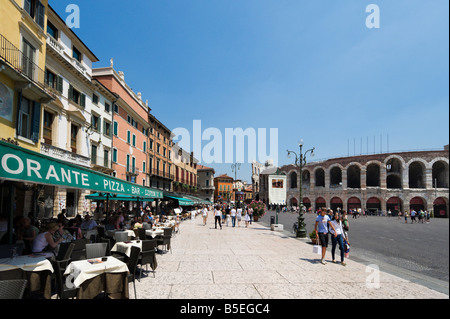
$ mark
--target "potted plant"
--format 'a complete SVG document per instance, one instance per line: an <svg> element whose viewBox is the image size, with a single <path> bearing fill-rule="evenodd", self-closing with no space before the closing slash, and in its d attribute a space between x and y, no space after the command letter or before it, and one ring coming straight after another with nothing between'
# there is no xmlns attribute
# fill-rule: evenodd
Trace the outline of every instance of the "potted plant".
<svg viewBox="0 0 450 319"><path fill-rule="evenodd" d="M250 206L253 210L253 219L254 221L258 221L259 217L260 217L264 216L266 212L266 208L265 204L261 201L258 201L254 200L250 203L249 208Z"/></svg>
<svg viewBox="0 0 450 319"><path fill-rule="evenodd" d="M310 238L313 244L316 244L317 240L317 234L315 230L313 230L309 235Z"/></svg>

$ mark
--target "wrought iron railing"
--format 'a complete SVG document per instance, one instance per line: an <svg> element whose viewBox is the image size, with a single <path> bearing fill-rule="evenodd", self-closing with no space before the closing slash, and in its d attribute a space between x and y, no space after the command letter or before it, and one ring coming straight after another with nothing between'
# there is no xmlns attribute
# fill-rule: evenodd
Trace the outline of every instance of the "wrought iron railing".
<svg viewBox="0 0 450 319"><path fill-rule="evenodd" d="M45 71L40 68L31 59L9 41L2 35L0 33L0 57L18 72L25 76L35 83L44 88Z"/></svg>

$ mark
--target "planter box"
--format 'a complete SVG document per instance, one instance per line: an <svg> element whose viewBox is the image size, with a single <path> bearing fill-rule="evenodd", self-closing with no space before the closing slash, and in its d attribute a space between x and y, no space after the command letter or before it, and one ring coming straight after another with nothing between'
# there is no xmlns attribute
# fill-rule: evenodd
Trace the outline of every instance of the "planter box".
<svg viewBox="0 0 450 319"><path fill-rule="evenodd" d="M271 226L271 230L274 231L283 231L284 227L282 224L272 224Z"/></svg>

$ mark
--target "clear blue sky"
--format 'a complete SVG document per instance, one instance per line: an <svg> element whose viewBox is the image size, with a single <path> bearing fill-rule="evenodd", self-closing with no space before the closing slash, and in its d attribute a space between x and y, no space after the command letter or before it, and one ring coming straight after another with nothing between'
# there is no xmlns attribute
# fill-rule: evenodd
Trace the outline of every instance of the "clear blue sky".
<svg viewBox="0 0 450 319"><path fill-rule="evenodd" d="M302 137L306 148L316 147L316 159L365 153L386 152L389 137L389 151L440 148L449 142L449 4L447 0L374 0L366 1L344 0L157 0L135 1L103 0L50 0L50 4L64 20L67 16L66 5L73 3L79 5L81 12L81 27L74 30L100 60L94 67L108 66L110 58L114 58L114 69L125 72L126 81L135 92L141 91L144 100L148 99L154 115L170 129L182 127L192 130L193 120L201 120L203 129L216 126L224 135L225 128L278 128L278 164L283 165L294 161L286 157L286 149L298 150L297 142ZM366 28L366 6L373 3L380 7L380 29ZM234 177L230 164L204 164L216 168L216 174L226 173ZM243 164L237 177L251 182L251 164Z"/></svg>

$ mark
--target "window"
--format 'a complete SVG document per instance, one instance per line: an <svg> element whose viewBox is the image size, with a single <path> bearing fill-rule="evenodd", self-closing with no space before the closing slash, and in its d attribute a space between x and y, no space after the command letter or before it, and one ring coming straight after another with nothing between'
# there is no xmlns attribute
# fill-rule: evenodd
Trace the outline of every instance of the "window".
<svg viewBox="0 0 450 319"><path fill-rule="evenodd" d="M132 157L132 173L135 173L136 171L135 163L136 161L135 157Z"/></svg>
<svg viewBox="0 0 450 319"><path fill-rule="evenodd" d="M32 111L33 105L32 101L29 100L25 98L22 98L22 102L20 106L19 117L19 124L18 135L19 135L26 138L31 138Z"/></svg>
<svg viewBox="0 0 450 319"><path fill-rule="evenodd" d="M153 140L150 139L149 149L152 150L153 150Z"/></svg>
<svg viewBox="0 0 450 319"><path fill-rule="evenodd" d="M45 8L43 4L38 0L24 0L24 8L27 13L31 16L42 29L44 29L45 13Z"/></svg>
<svg viewBox="0 0 450 319"><path fill-rule="evenodd" d="M79 92L78 90L74 89L72 85L69 85L69 90L68 94L69 100L82 107L85 107L86 105L86 95Z"/></svg>
<svg viewBox="0 0 450 319"><path fill-rule="evenodd" d="M131 131L127 131L127 143L130 144L131 137L130 132Z"/></svg>
<svg viewBox="0 0 450 319"><path fill-rule="evenodd" d="M143 167L142 165L143 169L144 174L146 171L146 163L147 162L143 161Z"/></svg>
<svg viewBox="0 0 450 319"><path fill-rule="evenodd" d="M57 75L50 71L51 70L46 69L45 74L45 80L44 78L45 83L47 86L56 90L60 93L62 93L63 81L62 77Z"/></svg>
<svg viewBox="0 0 450 319"><path fill-rule="evenodd" d="M105 112L109 113L111 109L111 108L110 104L109 104L105 102Z"/></svg>
<svg viewBox="0 0 450 319"><path fill-rule="evenodd" d="M163 156L166 157L166 149L167 148L163 147Z"/></svg>
<svg viewBox="0 0 450 319"><path fill-rule="evenodd" d="M128 173L130 170L130 155L127 154L126 165L126 169Z"/></svg>
<svg viewBox="0 0 450 319"><path fill-rule="evenodd" d="M131 123L131 118L128 114L127 116L127 121L130 125Z"/></svg>
<svg viewBox="0 0 450 319"><path fill-rule="evenodd" d="M79 127L75 125L72 124L71 127L71 149L73 153L76 153L77 151L77 138Z"/></svg>
<svg viewBox="0 0 450 319"><path fill-rule="evenodd" d="M114 121L113 126L113 134L116 136L118 136L118 122Z"/></svg>
<svg viewBox="0 0 450 319"><path fill-rule="evenodd" d="M91 163L93 164L97 164L97 147L96 145L92 145L91 148Z"/></svg>
<svg viewBox="0 0 450 319"><path fill-rule="evenodd" d="M44 143L51 145L52 145L52 125L54 117L53 114L47 111L44 111L43 124L43 133Z"/></svg>
<svg viewBox="0 0 450 319"><path fill-rule="evenodd" d="M143 141L143 152L146 152L146 150L147 146L146 148L147 144L146 141Z"/></svg>
<svg viewBox="0 0 450 319"><path fill-rule="evenodd" d="M52 37L57 40L58 38L58 29L49 21L47 21L47 34L51 36Z"/></svg>
<svg viewBox="0 0 450 319"><path fill-rule="evenodd" d="M23 73L29 77L31 79L33 79L34 72L35 70L34 61L36 49L25 39L23 39L23 52L22 59Z"/></svg>
<svg viewBox="0 0 450 319"><path fill-rule="evenodd" d="M115 113L119 113L119 106L116 104L114 104L114 111Z"/></svg>
<svg viewBox="0 0 450 319"><path fill-rule="evenodd" d="M117 163L118 157L118 151L115 147L113 150L113 162Z"/></svg>
<svg viewBox="0 0 450 319"><path fill-rule="evenodd" d="M81 54L79 50L75 47L73 47L73 53L72 57L79 62L81 62Z"/></svg>
<svg viewBox="0 0 450 319"><path fill-rule="evenodd" d="M104 150L104 155L103 166L105 167L109 167L109 150Z"/></svg>
<svg viewBox="0 0 450 319"><path fill-rule="evenodd" d="M205 181L206 183L206 187L209 187L209 182L211 181L207 180Z"/></svg>
<svg viewBox="0 0 450 319"><path fill-rule="evenodd" d="M92 100L93 104L97 105L99 100L99 97L95 94L93 94L93 96Z"/></svg>
<svg viewBox="0 0 450 319"><path fill-rule="evenodd" d="M135 147L136 145L136 136L137 135L133 134L132 139L132 146Z"/></svg>
<svg viewBox="0 0 450 319"><path fill-rule="evenodd" d="M91 118L92 129L98 132L100 132L100 118L98 116L94 115L92 115Z"/></svg>
<svg viewBox="0 0 450 319"><path fill-rule="evenodd" d="M103 130L103 134L110 137L112 136L111 133L111 123L108 122L104 120Z"/></svg>
<svg viewBox="0 0 450 319"><path fill-rule="evenodd" d="M160 151L160 144L157 144L157 152L159 155Z"/></svg>

